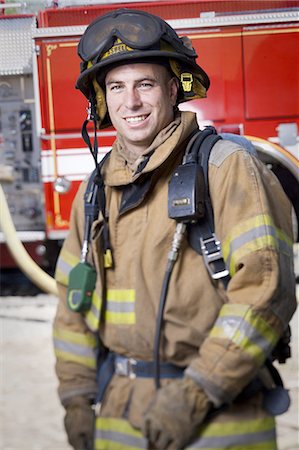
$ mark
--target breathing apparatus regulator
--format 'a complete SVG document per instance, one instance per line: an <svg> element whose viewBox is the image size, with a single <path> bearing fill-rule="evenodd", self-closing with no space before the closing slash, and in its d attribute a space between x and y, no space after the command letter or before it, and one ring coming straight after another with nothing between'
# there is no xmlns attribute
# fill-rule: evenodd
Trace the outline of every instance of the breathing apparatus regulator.
<svg viewBox="0 0 299 450"><path fill-rule="evenodd" d="M143 62L148 62L166 65L170 73L178 79L179 83L178 103L192 99L205 97L210 84L208 76L196 62L197 55L190 41L187 37L180 38L174 30L160 17L141 11L122 8L99 17L90 24L85 31L78 45L78 54L81 58L80 71L76 86L85 96L89 102L88 115L82 126L82 136L92 155L95 163L95 170L90 179L85 196L85 231L80 263L70 273L68 295L68 304L71 310L79 312L89 310L91 303L91 297L96 281L96 274L94 269L87 261L92 222L97 218L101 207L103 222L104 267L112 267L112 260L108 229L108 221L105 210L105 197L101 169L104 161L98 162L98 150L97 129L101 129L111 125L105 98L105 76L111 68L124 64ZM93 126L93 143L90 138L87 126L91 122ZM176 242L179 243L181 233L176 233Z"/></svg>

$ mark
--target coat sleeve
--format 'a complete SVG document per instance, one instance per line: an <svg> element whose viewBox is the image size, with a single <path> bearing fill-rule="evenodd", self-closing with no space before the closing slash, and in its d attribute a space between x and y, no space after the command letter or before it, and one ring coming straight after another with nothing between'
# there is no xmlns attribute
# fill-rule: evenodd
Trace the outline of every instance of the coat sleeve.
<svg viewBox="0 0 299 450"><path fill-rule="evenodd" d="M215 218L215 233L222 243L223 255L231 277L226 293L227 302L223 305L211 330L200 349L199 356L195 358L185 372L198 382L216 406L231 402L258 372L272 351L290 320L296 308L295 281L293 262L291 205L274 174L252 155L229 141L219 141L212 150L209 167L210 192Z"/></svg>
<svg viewBox="0 0 299 450"><path fill-rule="evenodd" d="M59 300L56 315L54 320L53 329L54 348L56 357L56 372L58 377L59 383L58 391L61 402L65 407L69 403L74 396L84 396L91 399L95 399L96 389L96 367L98 347L98 337L95 332L91 331L86 322L84 315L80 313L71 311L68 307L67 302L67 293L68 279L71 269L79 263L84 227L84 206L83 195L87 184L83 182L80 187L74 200L72 207L70 223L70 230L61 250L56 266L55 277L57 283L59 294Z"/></svg>

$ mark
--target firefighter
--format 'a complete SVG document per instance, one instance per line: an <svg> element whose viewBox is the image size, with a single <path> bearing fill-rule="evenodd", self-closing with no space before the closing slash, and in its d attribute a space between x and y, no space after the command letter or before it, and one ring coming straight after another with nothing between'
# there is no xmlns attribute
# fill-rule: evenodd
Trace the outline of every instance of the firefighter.
<svg viewBox="0 0 299 450"><path fill-rule="evenodd" d="M292 231L290 205L276 178L260 161L237 144L224 139L216 142L210 153L208 178L217 239L221 240L223 256L227 269L215 274L208 263L209 251L202 256L190 245L188 220L178 221L168 215L168 186L173 173L182 162L187 146L198 127L194 112L179 112L178 103L205 97L210 79L196 61L196 54L188 38L179 38L175 31L159 17L137 10L121 9L97 18L88 26L79 43L78 52L82 60L77 86L90 101L90 121L100 129L113 124L118 134L109 157L97 164L97 138L90 139L85 122L82 135L90 147L96 163L95 175L82 183L73 203L69 233L62 248L56 268L59 302L54 324L54 340L60 399L66 411L65 426L69 441L74 449L125 449L138 448L161 449L241 449L276 449L274 392L282 394L283 411L287 408L282 391L272 390L274 384L268 360L296 309L292 246Z"/></svg>

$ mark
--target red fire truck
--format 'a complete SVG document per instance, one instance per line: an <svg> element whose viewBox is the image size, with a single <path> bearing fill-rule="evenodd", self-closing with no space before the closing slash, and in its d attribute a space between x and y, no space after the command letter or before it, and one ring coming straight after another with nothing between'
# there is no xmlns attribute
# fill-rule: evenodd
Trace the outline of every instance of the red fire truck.
<svg viewBox="0 0 299 450"><path fill-rule="evenodd" d="M230 132L244 135L252 141L260 157L278 176L294 206L294 225L298 241L299 193L298 157L299 151L298 129L299 123L299 61L297 56L299 45L299 2L278 0L256 1L189 0L157 1L116 3L111 2L88 5L49 8L39 12L37 16L0 16L0 31L1 43L10 37L7 29L13 30L14 46L10 43L8 60L14 52L24 54L25 35L30 40L31 66L25 70L5 72L0 68L0 111L1 115L0 144L3 148L0 158L0 166L8 203L17 229L34 258L49 270L53 267L59 248L68 230L71 204L79 184L93 169L93 160L81 137L81 126L86 117L87 100L74 88L79 69L79 59L76 50L79 39L88 24L96 17L120 7L144 10L161 16L175 28L179 35L187 35L191 38L201 65L209 75L211 82L208 98L189 102L180 108L196 111L199 125L213 124L220 133ZM100 158L111 146L115 137L113 128L98 132ZM1 269L13 265L4 243L2 243ZM27 22L22 30L19 24ZM27 82L30 88L23 89Z"/></svg>

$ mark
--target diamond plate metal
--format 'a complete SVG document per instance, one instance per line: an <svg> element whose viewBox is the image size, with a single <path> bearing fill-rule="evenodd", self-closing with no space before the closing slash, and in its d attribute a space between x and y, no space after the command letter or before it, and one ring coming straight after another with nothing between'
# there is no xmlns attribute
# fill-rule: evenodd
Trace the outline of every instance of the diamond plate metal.
<svg viewBox="0 0 299 450"><path fill-rule="evenodd" d="M13 18L4 18L0 20L0 75L11 75L31 73L32 71L32 58L34 46L33 37L36 27L36 17L15 17Z"/></svg>

